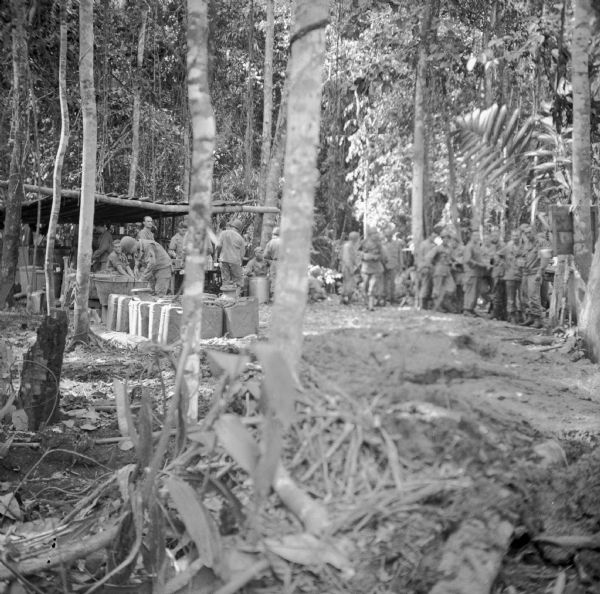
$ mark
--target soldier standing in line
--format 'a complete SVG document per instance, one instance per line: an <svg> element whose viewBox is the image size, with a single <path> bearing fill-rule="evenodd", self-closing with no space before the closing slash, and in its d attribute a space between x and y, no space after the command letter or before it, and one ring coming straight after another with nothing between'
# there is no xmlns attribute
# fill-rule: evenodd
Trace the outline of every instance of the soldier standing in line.
<svg viewBox="0 0 600 594"><path fill-rule="evenodd" d="M432 295L434 303L433 308L436 311L448 311L448 307L444 303L447 298L451 298L454 294L456 289L456 285L452 276L451 269L453 254L452 245L451 247L452 233L446 229L441 234L442 244L436 246L427 254L426 258L433 269L432 276L433 280Z"/></svg>
<svg viewBox="0 0 600 594"><path fill-rule="evenodd" d="M433 281L431 265L427 260L426 256L436 245L434 241L436 235L433 231L429 236L422 241L419 246L415 248L414 257L416 267L418 282L418 286L415 291L415 295L418 309L429 309L431 305L432 283Z"/></svg>
<svg viewBox="0 0 600 594"><path fill-rule="evenodd" d="M392 305L396 302L395 287L396 279L398 274L403 268L403 245L401 241L395 238L394 230L392 227L387 229L385 236L385 240L382 245L384 255L383 266L384 264L383 283L383 298Z"/></svg>
<svg viewBox="0 0 600 594"><path fill-rule="evenodd" d="M360 237L358 232L353 231L348 234L348 240L342 245L340 261L343 278L343 284L341 294L341 304L349 304L356 289L356 275L360 272L361 260L361 254L359 250L359 243Z"/></svg>
<svg viewBox="0 0 600 594"><path fill-rule="evenodd" d="M518 230L512 230L510 240L497 254L503 260L504 266L504 280L506 296L506 309L507 317L509 322L515 324L519 322L520 313L519 309L520 305L521 270L518 261L520 234Z"/></svg>
<svg viewBox="0 0 600 594"><path fill-rule="evenodd" d="M480 278L481 280L483 272L487 267L487 263L485 262L481 244L481 237L478 229L473 229L469 241L465 247L463 259L464 271L464 287L463 314L469 316L476 316L475 309L477 303Z"/></svg>
<svg viewBox="0 0 600 594"><path fill-rule="evenodd" d="M362 246L361 267L361 273L363 280L363 284L368 311L373 311L375 303L380 293L383 274L383 253L380 234L374 229L368 229Z"/></svg>
<svg viewBox="0 0 600 594"><path fill-rule="evenodd" d="M503 245L498 231L495 230L490 233L490 258L491 270L492 292L492 319L501 320L506 320L506 287L504 278L505 268L505 264L504 260L500 255Z"/></svg>
<svg viewBox="0 0 600 594"><path fill-rule="evenodd" d="M526 230L527 247L524 253L523 278L522 282L526 289L526 320L520 325L527 326L531 326L539 329L544 327L542 319L544 313L541 303L541 292L542 276L545 269L549 263L549 258L541 256L540 250L545 246L542 236L536 236L533 227L529 226Z"/></svg>
<svg viewBox="0 0 600 594"><path fill-rule="evenodd" d="M465 247L458 237L453 234L451 239L452 259L451 270L452 276L456 286L456 289L454 297L453 312L458 313L462 312L462 308L464 296L463 286L464 282L464 271L463 260Z"/></svg>

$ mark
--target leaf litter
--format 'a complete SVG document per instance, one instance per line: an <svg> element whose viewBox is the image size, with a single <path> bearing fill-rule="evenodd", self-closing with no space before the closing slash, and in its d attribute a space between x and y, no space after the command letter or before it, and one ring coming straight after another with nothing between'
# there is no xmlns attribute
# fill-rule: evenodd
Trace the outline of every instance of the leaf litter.
<svg viewBox="0 0 600 594"><path fill-rule="evenodd" d="M263 342L215 340L206 345L215 355L200 354L199 422L177 425L172 386L176 376L166 356L128 351L126 366L119 350L107 347L97 368L93 349L78 348L65 361L63 384L70 397L63 401L61 442L4 427L2 439L9 452L0 462L11 470L0 494L7 510L0 532L10 552L0 574L6 584L18 576L44 584L44 592L65 591L60 566L68 567L73 591L97 591L102 583L127 584L164 593L206 588L207 592L232 592L244 587L257 592L305 591L350 592L543 592L560 574L544 554L544 547L565 548L557 537L591 537L600 513L593 497L583 497L599 464L593 453L594 434L583 431L590 444L574 440L535 425L535 414L520 416L523 392L533 399L554 398L557 388L547 375L561 353L526 352L500 325L484 329L498 336L493 342L478 322L455 318L447 322L388 309L361 327L359 313L316 308L309 316L315 327L338 324L328 332L310 332L306 340L300 391ZM559 577L565 584L596 583L590 549L573 549L567 558L574 565ZM149 416L140 417L144 392L153 400ZM559 494L567 512L549 504L552 494ZM61 542L57 556L45 554L52 542ZM39 522L39 530L17 530ZM74 545L83 538L89 544L83 549ZM572 373L593 374L589 366ZM547 345L547 340L520 342ZM581 402L583 415L592 407Z"/></svg>

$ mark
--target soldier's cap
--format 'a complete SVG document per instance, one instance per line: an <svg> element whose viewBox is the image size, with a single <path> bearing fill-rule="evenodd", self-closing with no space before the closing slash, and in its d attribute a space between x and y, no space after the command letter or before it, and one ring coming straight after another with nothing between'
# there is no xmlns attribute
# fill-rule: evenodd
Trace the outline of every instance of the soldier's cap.
<svg viewBox="0 0 600 594"><path fill-rule="evenodd" d="M136 249L138 242L133 238L129 236L126 236L121 239L121 244L122 250L126 253L131 253Z"/></svg>
<svg viewBox="0 0 600 594"><path fill-rule="evenodd" d="M355 231L349 232L348 239L352 240L357 239L360 237L359 233Z"/></svg>
<svg viewBox="0 0 600 594"><path fill-rule="evenodd" d="M280 232L280 228L278 227L274 227L272 233L273 236L279 236Z"/></svg>
<svg viewBox="0 0 600 594"><path fill-rule="evenodd" d="M453 237L453 234L451 230L446 228L447 229L443 229L440 234L440 237Z"/></svg>
<svg viewBox="0 0 600 594"><path fill-rule="evenodd" d="M243 228L243 222L239 219L235 219L229 223L229 226L239 231Z"/></svg>

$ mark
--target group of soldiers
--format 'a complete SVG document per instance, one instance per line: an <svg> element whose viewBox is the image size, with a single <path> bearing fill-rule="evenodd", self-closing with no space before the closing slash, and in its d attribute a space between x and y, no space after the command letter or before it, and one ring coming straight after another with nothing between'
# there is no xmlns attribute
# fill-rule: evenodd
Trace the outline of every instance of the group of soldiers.
<svg viewBox="0 0 600 594"><path fill-rule="evenodd" d="M407 266L403 241L391 229L382 234L370 228L362 242L357 232L351 233L341 249L340 266L343 277L341 293L342 303L349 303L359 283L369 310L386 303L394 303L398 294L404 288L413 295L417 308L475 316L478 302L487 308L492 318L539 328L543 326L542 285L545 271L551 261L551 251L545 233L537 233L531 225L524 224L512 232L508 241L504 242L496 229L482 237L478 229L472 230L468 242L464 245L452 227L444 228L440 234L432 233L413 250L414 266Z"/></svg>

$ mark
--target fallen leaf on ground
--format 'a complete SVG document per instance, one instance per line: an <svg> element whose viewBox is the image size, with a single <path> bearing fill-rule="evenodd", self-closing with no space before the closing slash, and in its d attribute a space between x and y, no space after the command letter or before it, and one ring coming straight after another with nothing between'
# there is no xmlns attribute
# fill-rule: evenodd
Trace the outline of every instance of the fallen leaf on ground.
<svg viewBox="0 0 600 594"><path fill-rule="evenodd" d="M16 520L22 520L22 515L21 510L17 501L13 493L9 493L0 496L0 514L11 519Z"/></svg>

